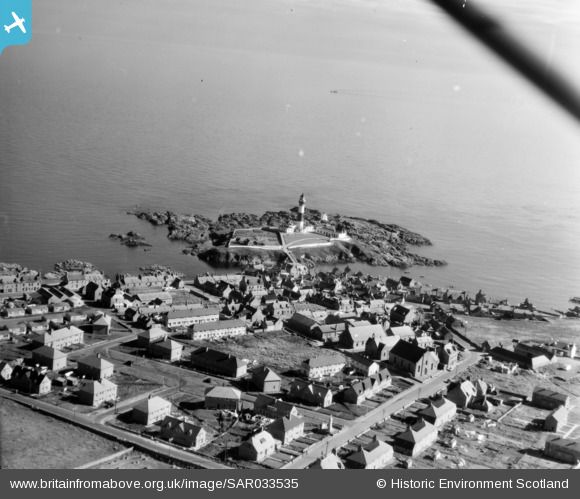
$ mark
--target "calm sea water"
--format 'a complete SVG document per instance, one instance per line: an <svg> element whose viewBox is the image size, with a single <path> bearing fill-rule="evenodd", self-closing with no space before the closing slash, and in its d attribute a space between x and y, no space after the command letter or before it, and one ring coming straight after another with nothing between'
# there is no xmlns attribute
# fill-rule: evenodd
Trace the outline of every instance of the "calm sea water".
<svg viewBox="0 0 580 499"><path fill-rule="evenodd" d="M411 274L428 282L519 300L528 297L542 307L566 308L569 296L580 295L579 125L423 0L373 1L172 0L79 2L60 0L50 2L33 1L33 39L27 46L6 48L0 59L0 259L48 271L54 262L70 258L89 261L111 274L158 262L191 275L211 269L201 261L180 254L182 244L167 241L165 228L154 228L125 214L134 205L216 216L222 213L289 209L305 191L309 207L396 223L429 237L434 246L417 250L422 254L450 262L444 269L413 268ZM552 65L560 65L579 82L577 30L580 24L579 5L546 0L526 3L525 12L515 2L483 1L498 13ZM126 248L108 239L109 233L137 230L154 246L150 252ZM400 275L400 270L360 267L373 273Z"/></svg>

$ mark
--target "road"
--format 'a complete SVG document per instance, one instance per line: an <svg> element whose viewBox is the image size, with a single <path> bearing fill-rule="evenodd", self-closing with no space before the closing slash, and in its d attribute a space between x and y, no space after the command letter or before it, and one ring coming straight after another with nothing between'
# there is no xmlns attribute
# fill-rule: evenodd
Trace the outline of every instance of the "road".
<svg viewBox="0 0 580 499"><path fill-rule="evenodd" d="M446 386L446 381L456 376L458 372L465 370L479 361L479 355L473 352L466 352L467 358L463 360L457 370L449 371L442 371L438 376L401 393L397 395L392 399L372 410L368 414L357 419L355 423L333 436L309 447L306 453L283 467L285 469L300 469L305 468L311 464L327 449L339 448L404 407L419 398L426 397L435 393Z"/></svg>

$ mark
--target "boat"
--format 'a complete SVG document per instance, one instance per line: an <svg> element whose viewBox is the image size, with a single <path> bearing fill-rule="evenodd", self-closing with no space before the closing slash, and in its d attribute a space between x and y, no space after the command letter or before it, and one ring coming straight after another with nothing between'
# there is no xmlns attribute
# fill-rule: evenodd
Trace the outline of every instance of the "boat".
<svg viewBox="0 0 580 499"><path fill-rule="evenodd" d="M573 303L576 303L580 304L580 297L572 297L574 298L570 298L569 301Z"/></svg>

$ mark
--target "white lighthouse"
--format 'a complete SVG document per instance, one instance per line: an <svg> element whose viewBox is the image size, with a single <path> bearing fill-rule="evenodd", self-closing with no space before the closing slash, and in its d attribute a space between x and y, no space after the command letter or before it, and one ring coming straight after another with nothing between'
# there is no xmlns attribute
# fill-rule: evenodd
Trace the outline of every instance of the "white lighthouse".
<svg viewBox="0 0 580 499"><path fill-rule="evenodd" d="M304 194L302 194L299 199L298 222L298 232L304 232L304 220L305 202L305 198Z"/></svg>

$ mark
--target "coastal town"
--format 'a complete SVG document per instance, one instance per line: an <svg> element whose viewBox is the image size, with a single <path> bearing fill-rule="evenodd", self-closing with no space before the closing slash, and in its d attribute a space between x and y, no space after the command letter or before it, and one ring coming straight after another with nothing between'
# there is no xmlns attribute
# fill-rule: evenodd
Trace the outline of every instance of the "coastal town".
<svg viewBox="0 0 580 499"><path fill-rule="evenodd" d="M513 468L577 468L580 462L580 363L576 344L577 328L563 335L555 322L575 323L577 308L564 313L538 310L527 298L517 304L491 298L480 290L476 293L426 285L406 274L396 279L355 272L346 265L322 271L300 257L300 250L338 245L346 252L351 237L345 225L334 226L323 213L317 225L305 220L305 195L300 196L296 220L282 227L233 228L227 235L227 247L278 251L285 256L270 264L252 262L233 272L186 276L161 266L112 277L84 262L70 261L58 264L49 275L14 264L0 264L0 415L3 421L2 467L28 467L35 456L23 456L15 440L20 421L43 417L43 426L30 424L27 433L41 436L50 453L50 429L59 425L62 434L71 455L83 444L70 427L108 444L91 456L75 457L74 464L59 461L58 452L36 467L163 467L272 469Z"/></svg>

